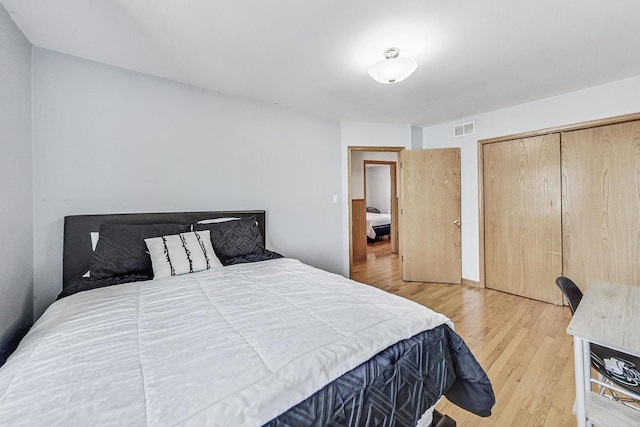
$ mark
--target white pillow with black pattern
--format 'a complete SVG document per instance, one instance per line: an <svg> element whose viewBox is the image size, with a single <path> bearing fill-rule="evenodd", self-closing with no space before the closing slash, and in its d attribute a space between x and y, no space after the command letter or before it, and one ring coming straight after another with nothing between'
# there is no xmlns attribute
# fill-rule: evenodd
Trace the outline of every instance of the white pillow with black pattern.
<svg viewBox="0 0 640 427"><path fill-rule="evenodd" d="M145 239L145 243L149 251L154 275L154 278L160 278L190 273L207 270L212 268L223 267L220 261L216 256L211 243L210 232L208 230L204 231L189 232Z"/></svg>
<svg viewBox="0 0 640 427"><path fill-rule="evenodd" d="M99 232L90 232L91 243L92 247L92 251L96 252L95 251L99 237ZM90 270L83 275L81 276L84 278L89 278L91 277Z"/></svg>

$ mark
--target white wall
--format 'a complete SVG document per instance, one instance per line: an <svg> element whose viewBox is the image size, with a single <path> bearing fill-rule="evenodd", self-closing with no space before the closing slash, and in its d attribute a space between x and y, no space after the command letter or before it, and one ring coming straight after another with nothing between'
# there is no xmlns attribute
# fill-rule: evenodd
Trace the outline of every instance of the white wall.
<svg viewBox="0 0 640 427"><path fill-rule="evenodd" d="M366 206L375 207L383 213L390 213L391 207L391 190L390 165L376 165L371 167L366 167Z"/></svg>
<svg viewBox="0 0 640 427"><path fill-rule="evenodd" d="M31 116L31 46L15 25L4 8L0 7L0 196L2 206L0 213L0 364L4 364L5 359L31 324L33 316L32 304L33 288L32 256L33 252L33 230Z"/></svg>
<svg viewBox="0 0 640 427"><path fill-rule="evenodd" d="M398 154L394 152L356 151L355 150L352 154L351 170L352 168L351 185L351 195L352 199L360 199L364 198L364 161L369 160L390 161L397 162L398 158Z"/></svg>
<svg viewBox="0 0 640 427"><path fill-rule="evenodd" d="M343 272L342 246L341 203L332 204L332 195L341 193L340 149L340 127L337 123L269 104L258 103L221 95L170 81L103 65L34 47L33 62L34 119L35 315L39 316L61 290L61 267L63 216L73 214L130 212L263 209L267 211L267 246L288 256L295 257L315 266L336 272Z"/></svg>
<svg viewBox="0 0 640 427"><path fill-rule="evenodd" d="M341 123L341 167L342 189L342 208L343 250L342 257L344 275L348 274L349 268L349 237L348 233L349 227L349 202L347 146L366 146L371 147L392 146L403 147L406 149L412 149L412 129L411 125L370 123Z"/></svg>
<svg viewBox="0 0 640 427"><path fill-rule="evenodd" d="M423 134L424 132L422 127L414 126L412 124L411 129L411 149L417 150L422 149L423 141Z"/></svg>
<svg viewBox="0 0 640 427"><path fill-rule="evenodd" d="M462 237L462 277L473 280L479 280L478 180L477 149L477 140L484 139L568 124L632 113L640 112L640 76L605 85L482 114L424 128L423 148L461 147ZM474 120L476 123L476 134L459 138L453 138L453 125Z"/></svg>

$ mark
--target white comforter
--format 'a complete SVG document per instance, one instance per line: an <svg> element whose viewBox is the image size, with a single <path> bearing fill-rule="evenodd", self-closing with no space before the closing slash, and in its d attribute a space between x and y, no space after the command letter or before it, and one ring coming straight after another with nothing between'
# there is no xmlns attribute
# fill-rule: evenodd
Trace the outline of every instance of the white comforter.
<svg viewBox="0 0 640 427"><path fill-rule="evenodd" d="M265 423L392 344L444 323L452 325L446 317L410 301L311 267L290 258L227 267L188 275L103 288L79 293L54 303L26 336L16 352L0 370L0 425L50 426L135 425L253 426Z"/></svg>

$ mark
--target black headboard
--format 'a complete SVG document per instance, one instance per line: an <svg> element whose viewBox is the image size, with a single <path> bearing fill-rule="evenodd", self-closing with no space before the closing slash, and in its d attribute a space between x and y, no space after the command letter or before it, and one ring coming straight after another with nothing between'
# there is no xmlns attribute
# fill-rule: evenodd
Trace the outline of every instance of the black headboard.
<svg viewBox="0 0 640 427"><path fill-rule="evenodd" d="M64 221L63 272L63 288L65 288L71 279L83 274L90 269L92 250L90 233L99 231L101 224L144 224L173 223L190 224L204 219L230 217L242 217L255 216L264 242L266 242L265 210L253 210L251 211L215 211L193 212L147 213L114 214L96 215L83 215L65 216Z"/></svg>

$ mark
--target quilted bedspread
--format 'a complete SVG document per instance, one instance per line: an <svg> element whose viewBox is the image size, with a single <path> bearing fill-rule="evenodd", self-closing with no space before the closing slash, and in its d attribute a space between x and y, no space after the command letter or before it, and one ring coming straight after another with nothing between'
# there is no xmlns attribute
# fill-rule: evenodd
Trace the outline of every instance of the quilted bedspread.
<svg viewBox="0 0 640 427"><path fill-rule="evenodd" d="M492 387L486 375L460 337L448 326L442 325L395 344L327 385L311 396L271 421L264 427L344 427L369 426L384 427L415 426L424 420L423 414L444 395L459 406L481 416L489 416L496 399Z"/></svg>
<svg viewBox="0 0 640 427"><path fill-rule="evenodd" d="M187 275L100 288L76 294L55 302L38 321L0 371L0 425L134 425L163 426L167 425L252 426L266 423L320 390L328 384L394 344L441 325L452 325L446 317L413 302L311 267L291 259L276 260L237 265Z"/></svg>

